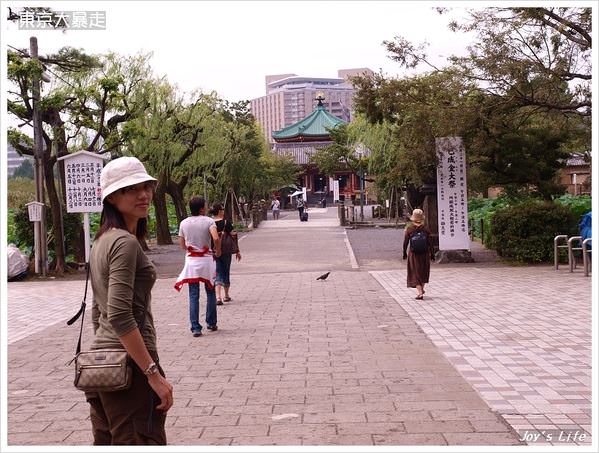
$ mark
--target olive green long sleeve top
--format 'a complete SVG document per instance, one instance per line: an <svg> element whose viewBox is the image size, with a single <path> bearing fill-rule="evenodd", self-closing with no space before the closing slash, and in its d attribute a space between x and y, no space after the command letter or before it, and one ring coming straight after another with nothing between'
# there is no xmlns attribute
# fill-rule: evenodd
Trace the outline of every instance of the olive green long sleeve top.
<svg viewBox="0 0 599 453"><path fill-rule="evenodd" d="M95 336L91 349L110 348L123 348L118 338L143 325L142 336L148 351L157 351L155 330L151 307L151 291L156 279L156 270L141 248L136 237L123 229L113 229L106 232L94 242L90 257L90 276L93 292L92 319Z"/></svg>

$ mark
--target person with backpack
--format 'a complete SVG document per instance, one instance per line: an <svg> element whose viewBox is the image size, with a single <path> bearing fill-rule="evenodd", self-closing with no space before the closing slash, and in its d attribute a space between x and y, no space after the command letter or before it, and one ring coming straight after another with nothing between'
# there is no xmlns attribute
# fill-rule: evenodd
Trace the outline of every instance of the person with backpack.
<svg viewBox="0 0 599 453"><path fill-rule="evenodd" d="M431 239L431 233L428 227L424 226L424 212L420 209L414 209L410 218L412 223L406 229L404 234L403 251L403 259L407 261L407 287L417 289L417 295L414 299L422 300L424 296L424 285L429 282L430 270L430 261L434 260L434 252Z"/></svg>

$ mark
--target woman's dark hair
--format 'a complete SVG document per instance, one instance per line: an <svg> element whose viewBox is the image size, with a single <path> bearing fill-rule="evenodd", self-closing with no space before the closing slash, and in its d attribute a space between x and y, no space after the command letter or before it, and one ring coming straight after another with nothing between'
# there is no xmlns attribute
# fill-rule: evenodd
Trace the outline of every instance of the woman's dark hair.
<svg viewBox="0 0 599 453"><path fill-rule="evenodd" d="M100 225L99 229L94 238L96 240L107 231L113 228L117 228L127 230L127 226L121 212L113 205L106 200L103 201L103 209L101 214ZM147 218L142 218L138 220L135 235L138 240L141 240L146 238L148 232L147 225Z"/></svg>
<svg viewBox="0 0 599 453"><path fill-rule="evenodd" d="M211 216L212 215L216 215L218 214L220 210L224 209L222 204L220 203L215 203L212 207L210 211Z"/></svg>
<svg viewBox="0 0 599 453"><path fill-rule="evenodd" d="M191 215L195 216L200 215L200 211L205 207L205 202L204 198L195 196L190 199L189 204Z"/></svg>

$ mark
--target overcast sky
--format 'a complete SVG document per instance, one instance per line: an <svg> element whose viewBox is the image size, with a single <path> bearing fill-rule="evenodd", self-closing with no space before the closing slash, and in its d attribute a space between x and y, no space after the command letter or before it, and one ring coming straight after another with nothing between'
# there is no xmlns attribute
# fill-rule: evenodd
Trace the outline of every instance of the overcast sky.
<svg viewBox="0 0 599 453"><path fill-rule="evenodd" d="M174 2L159 1L143 2L81 2L27 2L28 6L50 6L56 11L106 11L106 30L59 31L49 30L19 30L17 25L4 20L3 42L21 48L28 47L30 36L37 35L40 55L51 53L64 46L74 46L92 53L115 52L126 55L153 51L151 65L157 75L166 75L171 82L188 91L198 88L207 91L216 90L221 97L231 100L250 99L264 95L264 76L268 74L293 73L304 76L336 77L338 69L365 67L391 75L401 75L399 66L389 59L381 42L401 35L415 42L430 42L430 53L436 58L454 53L464 54L469 38L447 30L448 16L433 11L433 3L345 1L321 2L282 1ZM7 14L7 7L24 6L24 2L2 1L3 15ZM456 7L451 14L463 15L463 8ZM444 2L443 7L460 5Z"/></svg>

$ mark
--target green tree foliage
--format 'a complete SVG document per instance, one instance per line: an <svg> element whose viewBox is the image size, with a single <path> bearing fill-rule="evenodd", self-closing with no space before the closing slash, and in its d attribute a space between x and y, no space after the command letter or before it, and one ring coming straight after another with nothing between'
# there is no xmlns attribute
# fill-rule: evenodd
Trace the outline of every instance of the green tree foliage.
<svg viewBox="0 0 599 453"><path fill-rule="evenodd" d="M417 188L423 184L435 182L434 137L457 135L464 137L468 155L470 188L484 194L489 186L502 185L512 194L536 193L546 198L563 192L563 187L553 181L568 152L590 150L590 9L572 8L487 8L469 11L469 21L450 24L455 31L476 32L476 39L470 47L468 57L451 57L448 67L438 68L429 62L425 45L416 45L400 37L385 42L391 58L408 69L427 64L431 73L393 80L380 74L354 79L358 88L355 107L373 128L385 128L394 143L386 148L385 157L374 151L370 171L376 169L378 175L393 175L407 187Z"/></svg>
<svg viewBox="0 0 599 453"><path fill-rule="evenodd" d="M317 150L310 158L310 162L317 166L322 173L332 177L335 171L346 170L353 172L358 171L360 164L367 166L367 160L364 156L360 154L361 144L355 140L355 138L350 136L352 124L342 124L329 131L330 136L333 143Z"/></svg>
<svg viewBox="0 0 599 453"><path fill-rule="evenodd" d="M469 54L465 57L450 57L451 69L457 71L464 77L477 82L487 92L495 96L510 96L512 102L520 106L534 106L542 110L555 111L584 116L591 116L591 8L550 7L546 8L492 8L469 9L465 20L453 20L449 27L456 32L473 32L477 38L468 48ZM403 66L413 68L423 64L436 71L441 70L428 61L425 44L415 45L399 35L395 40L384 42L393 59Z"/></svg>
<svg viewBox="0 0 599 453"><path fill-rule="evenodd" d="M436 180L436 162L435 137L463 135L464 127L471 122L472 112L470 106L478 104L474 97L474 88L471 84L465 83L451 72L428 74L400 79L389 79L380 74L353 79L357 89L354 106L358 114L362 117L352 129L354 135L372 150L370 173L382 176L384 186L406 188L412 206L420 205L422 198L417 189L424 184L433 184Z"/></svg>
<svg viewBox="0 0 599 453"><path fill-rule="evenodd" d="M159 80L148 83L148 108L144 115L140 115L125 127L124 132L129 151L147 165L147 169L159 180L154 199L156 214L157 240L159 244L172 244L167 212L167 193L173 201L179 223L186 215L185 191L194 178L203 176L221 164L221 157L227 143L223 136L224 122L218 114L218 100L214 94L193 93L188 96L178 93L176 88L165 80Z"/></svg>
<svg viewBox="0 0 599 453"><path fill-rule="evenodd" d="M226 123L224 136L227 140L227 146L224 156L224 162L216 174L216 199L221 200L225 199L227 206L233 207L234 202L231 198L233 193L248 200L251 207L254 202L262 198L267 198L271 192L292 183L296 180L300 170L291 158L274 155L271 151L250 111L249 102L245 101L234 103L223 101L221 105L221 113Z"/></svg>
<svg viewBox="0 0 599 453"><path fill-rule="evenodd" d="M557 173L569 155L563 148L568 139L568 129L558 127L559 119L550 113L527 114L523 109L504 104L499 106L486 97L477 113L477 124L466 124L463 133L468 151L469 173L469 184L471 189L485 193L488 186L500 186L510 195L536 194L547 199L554 195L563 193L564 187L556 182Z"/></svg>
<svg viewBox="0 0 599 453"><path fill-rule="evenodd" d="M60 276L65 268L63 221L60 201L54 179L54 166L58 156L66 154L67 134L64 122L61 116L69 99L63 93L60 87L55 87L39 99L39 108L43 129L41 160L44 173L44 183L49 202L53 228L51 233L55 238L55 271ZM67 63L61 60L59 56L42 57L38 60L31 59L26 50L16 51L9 50L7 54L8 62L7 72L9 85L7 105L9 114L16 118L21 124L21 128L32 126L33 114L33 104L32 83L34 75L40 77L45 66L51 66L65 76L83 71L89 71L97 62L78 52L71 53L72 60ZM34 155L33 142L30 129L20 130L12 128L8 132L9 143L22 155Z"/></svg>
<svg viewBox="0 0 599 453"><path fill-rule="evenodd" d="M33 74L39 75L45 67L54 78L44 91L39 103L43 129L41 161L44 171L44 183L52 217L52 231L55 257L54 269L59 276L65 268L63 225L64 181L60 181L60 191L55 180L55 167L58 158L66 155L70 152L85 149L93 152L120 155L123 151L122 146L124 142L121 137L122 125L146 109L140 90L148 74L147 56L125 58L114 55L100 56L87 55L82 49L64 48L55 54L40 57L38 61L31 59L26 51L8 51L8 112L21 123L20 129L9 129L8 136L10 142L21 154L33 156L32 125L33 110L31 89ZM60 180L64 173L60 162L58 173Z"/></svg>

